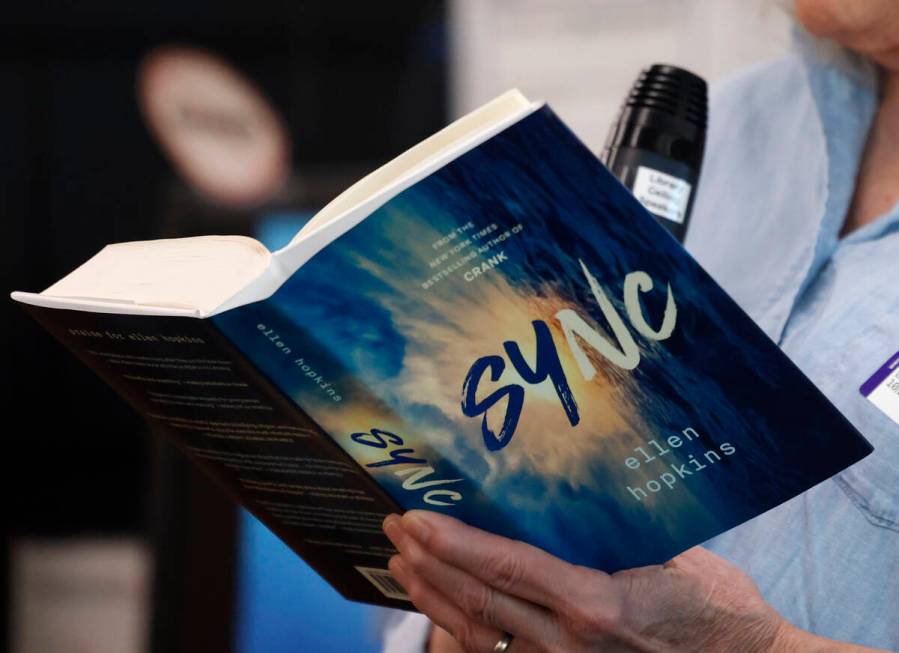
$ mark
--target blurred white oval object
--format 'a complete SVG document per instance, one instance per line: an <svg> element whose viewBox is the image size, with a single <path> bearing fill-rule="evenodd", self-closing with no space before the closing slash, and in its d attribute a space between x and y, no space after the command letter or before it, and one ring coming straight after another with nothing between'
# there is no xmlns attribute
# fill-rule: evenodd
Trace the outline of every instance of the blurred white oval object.
<svg viewBox="0 0 899 653"><path fill-rule="evenodd" d="M218 202L242 206L258 204L270 198L284 183L290 168L290 141L280 116L252 83L222 59L210 52L198 48L168 45L153 50L142 61L137 74L137 93L141 109L152 133L176 170L199 192Z"/></svg>

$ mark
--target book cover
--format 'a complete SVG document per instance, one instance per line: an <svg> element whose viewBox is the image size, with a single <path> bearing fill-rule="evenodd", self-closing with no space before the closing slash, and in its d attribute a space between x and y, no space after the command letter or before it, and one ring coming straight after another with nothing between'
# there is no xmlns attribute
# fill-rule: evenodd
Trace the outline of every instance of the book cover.
<svg viewBox="0 0 899 653"><path fill-rule="evenodd" d="M410 609L405 593L385 568L395 549L380 529L383 518L401 508L309 417L259 372L208 320L174 316L120 314L56 309L25 304L24 309L117 392L146 419L154 432L165 436L310 565L344 597L356 601ZM99 422L105 418L102 410L86 406Z"/></svg>
<svg viewBox="0 0 899 653"><path fill-rule="evenodd" d="M306 262L270 298L212 316L211 320L275 386L301 408L402 507L436 509L493 532L530 542L572 562L610 571L659 562L788 500L867 455L872 448L779 349L545 106L407 188Z"/></svg>

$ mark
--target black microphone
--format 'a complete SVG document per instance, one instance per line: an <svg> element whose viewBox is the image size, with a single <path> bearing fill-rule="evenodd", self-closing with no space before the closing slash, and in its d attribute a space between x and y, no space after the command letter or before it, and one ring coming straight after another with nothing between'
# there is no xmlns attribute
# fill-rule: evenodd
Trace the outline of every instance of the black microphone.
<svg viewBox="0 0 899 653"><path fill-rule="evenodd" d="M677 66L656 64L642 71L627 97L611 130L601 158L606 165L649 211L681 242L685 237L702 165L706 134L708 107L707 83L700 77Z"/></svg>

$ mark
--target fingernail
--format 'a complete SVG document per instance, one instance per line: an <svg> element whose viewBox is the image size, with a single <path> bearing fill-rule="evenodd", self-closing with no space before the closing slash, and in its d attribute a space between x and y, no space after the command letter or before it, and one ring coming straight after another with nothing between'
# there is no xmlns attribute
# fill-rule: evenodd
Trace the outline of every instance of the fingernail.
<svg viewBox="0 0 899 653"><path fill-rule="evenodd" d="M382 524L382 530L395 546L397 546L402 536L402 528L400 524L400 517L395 514L389 514L384 520Z"/></svg>
<svg viewBox="0 0 899 653"><path fill-rule="evenodd" d="M427 523L426 518L417 511L412 511L405 514L402 520L403 528L416 539L424 545L430 536L430 528Z"/></svg>

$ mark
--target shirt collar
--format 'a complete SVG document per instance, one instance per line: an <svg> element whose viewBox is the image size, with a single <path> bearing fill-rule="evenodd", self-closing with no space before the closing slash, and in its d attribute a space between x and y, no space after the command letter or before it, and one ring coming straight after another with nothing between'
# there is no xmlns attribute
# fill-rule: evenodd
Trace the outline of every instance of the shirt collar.
<svg viewBox="0 0 899 653"><path fill-rule="evenodd" d="M813 103L820 122L826 160L825 200L819 220L810 224L814 233L807 234L813 245L805 267L791 283L785 284L784 288L793 288L771 306L771 312L765 316L770 334L777 340L782 339L786 324L798 299L832 257L841 243L849 244L878 239L899 228L899 204L886 214L840 239L839 233L850 208L865 146L879 103L879 68L867 59L829 42L816 38L798 26L793 33L794 44L804 68Z"/></svg>
<svg viewBox="0 0 899 653"><path fill-rule="evenodd" d="M814 102L821 120L828 159L828 201L819 236L822 252L831 252L838 243L838 233L850 207L865 144L879 104L880 69L868 59L828 41L814 37L798 26L793 33L794 43L805 68ZM899 227L899 202L890 211L873 222L849 234L844 240L848 242L857 242L878 238Z"/></svg>
<svg viewBox="0 0 899 653"><path fill-rule="evenodd" d="M839 240L839 232L849 209L865 144L878 107L879 75L877 68L864 59L822 42L797 29L794 55L747 71L713 88L707 154L687 245L700 261L771 337L779 342L799 300L841 248L863 244L849 241L879 240L890 229L899 230L899 209Z"/></svg>
<svg viewBox="0 0 899 653"><path fill-rule="evenodd" d="M814 254L800 291L809 283L834 252L839 242L839 232L850 208L866 141L877 110L879 89L879 69L870 61L831 42L816 38L798 26L794 31L794 42L804 67L814 104L820 121L825 144L827 178L826 182L827 196L815 239Z"/></svg>

